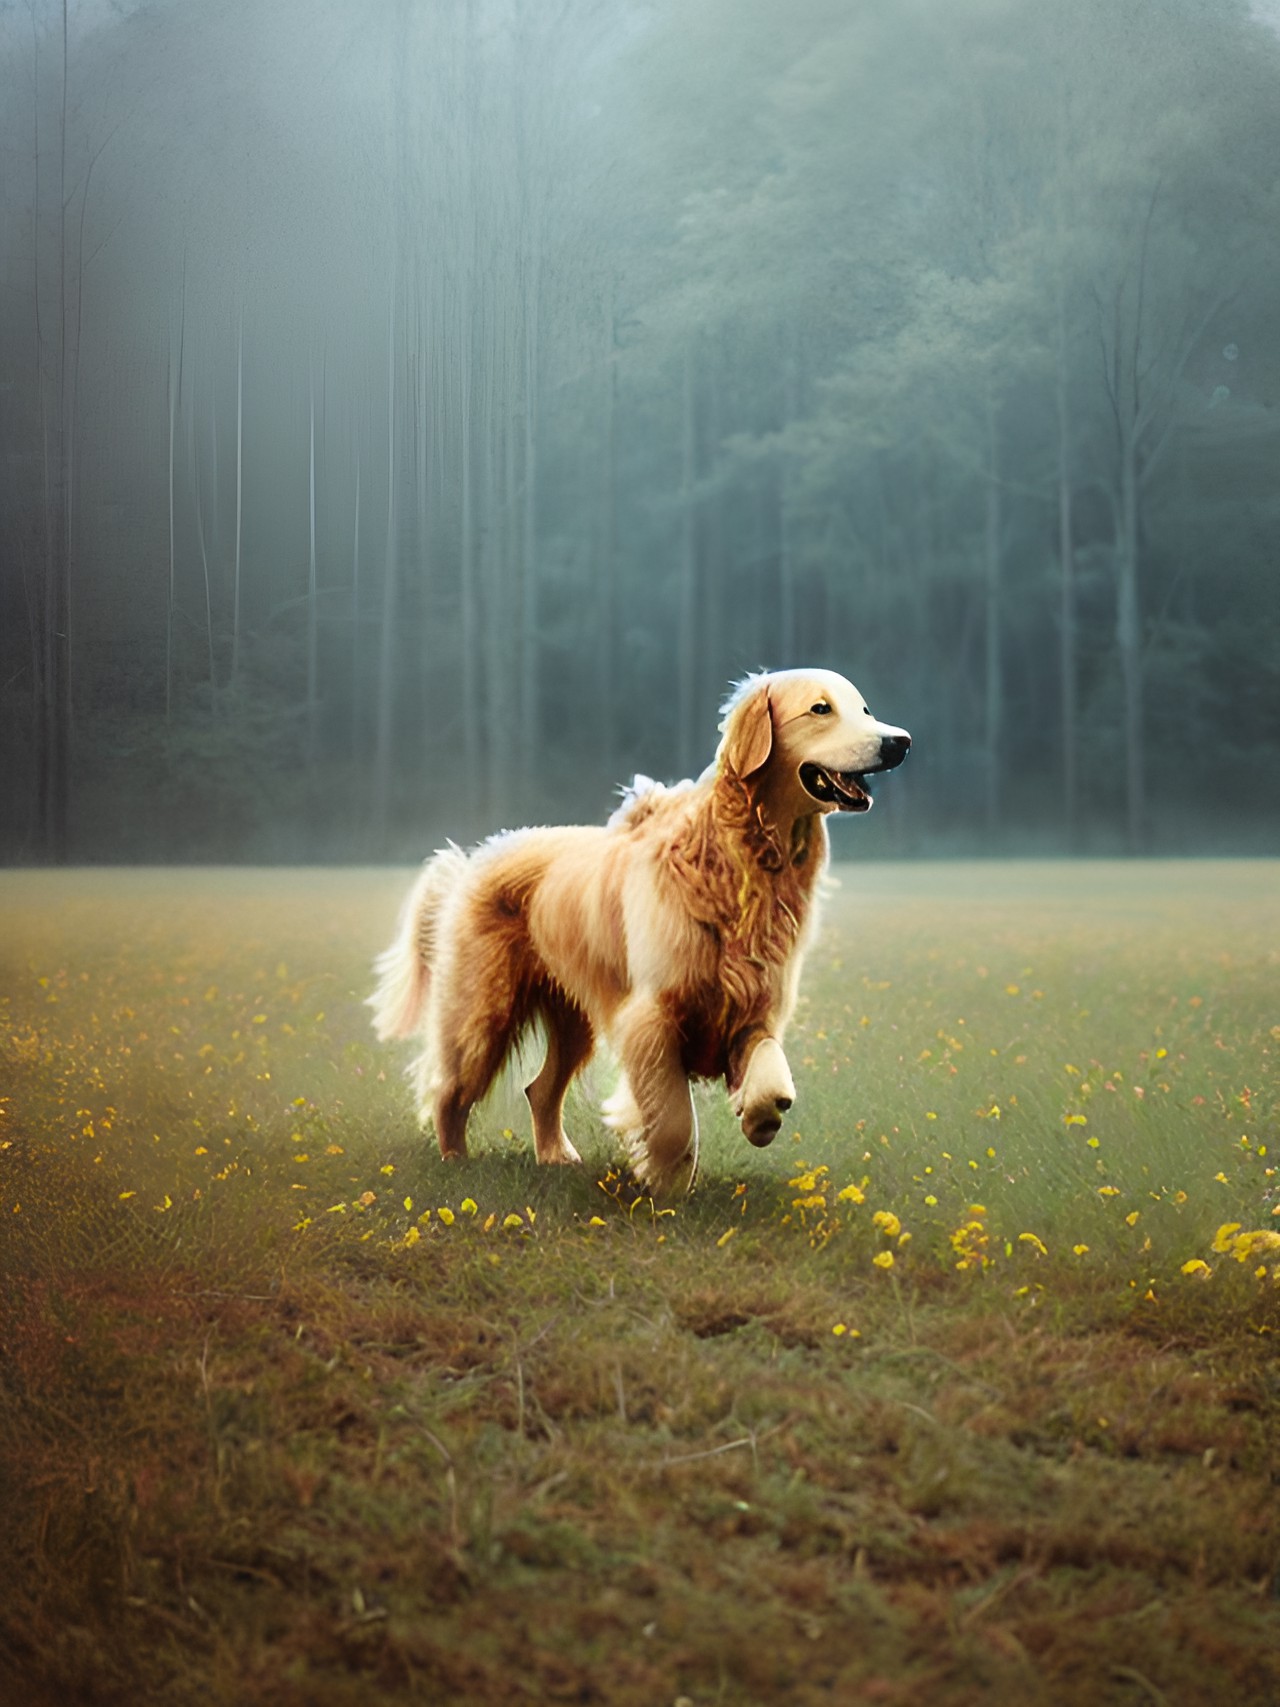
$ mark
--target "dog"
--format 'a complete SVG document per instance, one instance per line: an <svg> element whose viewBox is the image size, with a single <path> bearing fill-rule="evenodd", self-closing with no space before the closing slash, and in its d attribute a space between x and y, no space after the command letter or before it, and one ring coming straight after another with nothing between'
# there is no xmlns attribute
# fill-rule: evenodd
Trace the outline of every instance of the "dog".
<svg viewBox="0 0 1280 1707"><path fill-rule="evenodd" d="M691 1187L698 1157L690 1080L723 1078L746 1139L760 1147L772 1142L796 1093L781 1042L796 1003L802 960L816 925L816 890L830 853L824 816L832 812L866 813L872 805L865 778L901 765L912 743L907 731L875 720L855 686L833 671L801 669L747 676L724 704L715 759L699 779L667 787L639 776L605 826L522 829L494 836L469 855L452 844L427 861L403 909L395 941L375 962L378 986L369 1000L379 1040L419 1036L423 1050L412 1068L422 1124L433 1124L443 1159L465 1156L468 1117L524 1034L538 1021L547 1036L545 1062L526 1090L539 1163L581 1161L561 1122L566 1091L603 1036L618 1055L623 1078L603 1112L626 1148L637 1181L657 1196Z"/></svg>

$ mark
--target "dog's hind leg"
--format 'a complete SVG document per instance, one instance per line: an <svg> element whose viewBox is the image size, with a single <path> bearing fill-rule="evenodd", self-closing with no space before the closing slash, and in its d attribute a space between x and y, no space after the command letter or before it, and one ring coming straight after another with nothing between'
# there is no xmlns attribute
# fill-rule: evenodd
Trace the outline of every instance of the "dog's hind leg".
<svg viewBox="0 0 1280 1707"><path fill-rule="evenodd" d="M437 1071L431 1113L442 1159L462 1158L467 1154L466 1129L471 1108L486 1095L514 1040L520 1026L510 1024L508 1014L474 1009L461 1022L466 1029L467 1044L446 1050L441 1067Z"/></svg>
<svg viewBox="0 0 1280 1707"><path fill-rule="evenodd" d="M525 1091L532 1112L535 1147L538 1163L580 1163L581 1157L564 1132L562 1122L563 1103L570 1081L589 1058L594 1048L594 1038L589 1021L579 1008L571 1002L545 1003L542 1010L547 1032L547 1053L541 1070Z"/></svg>
<svg viewBox="0 0 1280 1707"><path fill-rule="evenodd" d="M655 1192L666 1195L690 1189L697 1171L696 1125L687 1076L681 1061L679 1040L669 1015L658 1002L637 993L624 1004L614 1024L613 1034L625 1075L624 1083L606 1106L606 1119L627 1145L637 1179Z"/></svg>
<svg viewBox="0 0 1280 1707"><path fill-rule="evenodd" d="M431 1056L433 1061L431 1115L443 1159L466 1156L466 1122L472 1108L486 1093L530 1018L529 986L522 963L521 942L508 917L487 917L476 908L455 937L446 964L441 965L433 994Z"/></svg>

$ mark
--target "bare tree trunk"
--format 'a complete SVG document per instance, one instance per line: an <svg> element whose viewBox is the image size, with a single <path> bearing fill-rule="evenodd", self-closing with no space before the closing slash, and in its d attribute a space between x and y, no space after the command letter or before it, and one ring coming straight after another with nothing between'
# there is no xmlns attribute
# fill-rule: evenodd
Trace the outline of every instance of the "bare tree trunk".
<svg viewBox="0 0 1280 1707"><path fill-rule="evenodd" d="M511 620L506 571L507 562L505 508L500 499L502 477L500 427L496 418L494 358L491 354L488 368L483 426L483 445L481 517L481 546L485 600L485 619L482 630L485 650L485 727L487 731L487 796L484 803L489 824L499 823L510 804L510 747L507 733L509 665L505 645L507 628Z"/></svg>
<svg viewBox="0 0 1280 1707"><path fill-rule="evenodd" d="M431 633L431 584L429 538L430 513L431 449L429 427L429 396L430 372L427 322L424 307L431 305L431 296L425 277L425 267L420 264L414 270L413 306L415 315L412 411L413 433L413 494L414 540L408 555L417 572L419 609L426 633ZM421 648L417 648L414 661L419 708L417 724L423 736L425 767L429 776L431 715L431 671L421 667Z"/></svg>
<svg viewBox="0 0 1280 1707"><path fill-rule="evenodd" d="M1142 637L1138 583L1138 474L1133 433L1122 429L1121 440L1120 534L1117 556L1116 634L1121 676L1126 788L1126 835L1128 851L1135 856L1144 850L1146 835Z"/></svg>
<svg viewBox="0 0 1280 1707"><path fill-rule="evenodd" d="M725 499L722 481L713 478L711 489L701 509L702 529L701 549L702 567L699 603L700 657L696 681L707 686L720 683L727 667L723 653L725 593L725 552L726 542ZM728 363L723 328L712 344L703 384L703 446L708 470L715 474L721 431L721 402L720 379ZM697 763L702 757L702 706L694 705L694 720L698 727L692 762Z"/></svg>
<svg viewBox="0 0 1280 1707"><path fill-rule="evenodd" d="M203 513L201 467L198 452L193 458L194 498L198 540L202 566L206 613L207 653L211 709L216 697L216 683L209 562ZM195 413L195 393L192 387L192 420L194 425Z"/></svg>
<svg viewBox="0 0 1280 1707"><path fill-rule="evenodd" d="M462 253L463 273L458 298L460 507L459 586L464 785L466 824L475 825L486 804L488 785L484 768L487 756L482 740L483 724L480 603L483 590L485 541L492 524L492 490L482 468L477 468L477 431L484 436L487 458L489 426L483 388L487 370L484 337L487 281L482 274L480 249L481 219L476 170L481 148L479 62L476 39L476 0L464 0L460 128L467 140L462 159L463 191L469 240Z"/></svg>
<svg viewBox="0 0 1280 1707"><path fill-rule="evenodd" d="M314 774L318 752L318 577L316 530L316 472L314 371L312 362L309 378L309 540L307 618L307 686L306 695L307 741L306 761L308 770Z"/></svg>
<svg viewBox="0 0 1280 1707"><path fill-rule="evenodd" d="M350 723L350 750L353 760L359 757L360 747L360 555L361 464L359 429L356 425L354 513L351 593Z"/></svg>
<svg viewBox="0 0 1280 1707"><path fill-rule="evenodd" d="M172 707L172 676L176 558L175 537L175 443L177 400L177 387L174 367L171 330L168 369L168 573L166 605L165 676L165 709L166 725L171 721Z"/></svg>
<svg viewBox="0 0 1280 1707"><path fill-rule="evenodd" d="M385 856L388 844L396 649L395 644L398 615L398 529L396 495L395 281L393 277L388 316L388 449L386 547L379 654L378 694L371 822L375 851Z"/></svg>
<svg viewBox="0 0 1280 1707"><path fill-rule="evenodd" d="M53 344L45 337L40 308L39 224L40 101L38 39L35 34L33 107L34 115L35 187L33 277L36 319L38 389L41 414L44 498L44 566L40 619L40 639L36 680L36 814L38 838L47 860L63 864L68 852L71 710L70 651L70 544L71 496L68 446L67 257L66 245L69 40L67 6L64 0L61 11L61 99L58 178L58 327Z"/></svg>
<svg viewBox="0 0 1280 1707"><path fill-rule="evenodd" d="M1059 335L1057 374L1058 454L1058 497L1060 601L1059 606L1059 654L1063 824L1068 848L1074 852L1079 842L1077 712L1077 625L1069 405L1066 357L1066 315L1060 287L1059 294Z"/></svg>
<svg viewBox="0 0 1280 1707"><path fill-rule="evenodd" d="M230 680L233 688L238 685L241 641L241 579L242 557L243 481L243 304L241 304L237 332L237 399L236 422L236 519L233 588L232 645Z"/></svg>
<svg viewBox="0 0 1280 1707"><path fill-rule="evenodd" d="M604 400L605 427L602 437L601 504L599 559L596 572L597 607L595 615L596 676L595 693L598 743L603 774L608 778L614 775L616 746L617 652L617 452L618 364L614 290L612 286L607 300L604 342L606 357Z"/></svg>
<svg viewBox="0 0 1280 1707"><path fill-rule="evenodd" d="M506 593L508 601L505 621L500 604L495 603L489 618L505 630L500 643L503 656L502 680L497 685L501 709L495 750L495 782L499 791L501 813L509 814L514 800L524 800L527 780L522 772L523 742L519 723L522 695L521 667L527 616L519 480L517 344L518 328L509 324L504 348L505 390L505 426L503 452L503 560L506 566Z"/></svg>
<svg viewBox="0 0 1280 1707"><path fill-rule="evenodd" d="M678 675L677 720L678 762L682 775L693 775L696 749L695 724L696 716L695 685L698 563L696 494L697 464L696 375L694 346L688 344L684 352L682 454L682 546L677 615L677 663Z"/></svg>
<svg viewBox="0 0 1280 1707"><path fill-rule="evenodd" d="M70 793L71 700L71 482L69 430L69 389L66 219L68 199L67 178L69 59L68 4L61 0L61 107L59 133L59 328L58 347L59 411L56 460L61 513L54 557L55 585L53 635L54 691L53 716L53 768L49 846L55 862L64 863L68 856Z"/></svg>
<svg viewBox="0 0 1280 1707"><path fill-rule="evenodd" d="M1068 139L1070 132L1067 87L1060 87L1056 129L1056 193L1053 204L1058 248L1054 258L1056 293L1056 396L1058 428L1059 613L1059 674L1063 828L1068 851L1077 851L1080 840L1078 758L1078 679L1077 672L1078 626L1073 504L1072 440L1070 410L1068 313L1067 308L1068 199L1072 189L1068 163Z"/></svg>
<svg viewBox="0 0 1280 1707"><path fill-rule="evenodd" d="M777 486L780 624L778 633L779 661L785 668L796 663L796 599L794 549L790 508L790 471L788 459L784 453L779 462ZM783 366L783 429L797 417L800 405L799 353L794 323L789 319L785 329L786 353Z"/></svg>
<svg viewBox="0 0 1280 1707"><path fill-rule="evenodd" d="M526 257L523 311L523 475L520 534L521 544L521 579L523 592L519 666L520 684L519 709L521 780L526 808L536 804L538 797L540 698L539 663L540 642L539 573L537 537L538 432L538 354L540 291L540 253L536 214L531 216L529 239L533 253Z"/></svg>
<svg viewBox="0 0 1280 1707"><path fill-rule="evenodd" d="M473 411L475 314L474 303L468 301L460 334L461 361L459 434L460 476L460 552L459 579L464 781L464 795L468 825L476 817L484 792L481 771L479 681L477 651L476 542L473 483L474 436Z"/></svg>
<svg viewBox="0 0 1280 1707"><path fill-rule="evenodd" d="M994 398L988 394L988 471L986 501L984 605L985 623L984 665L985 687L984 726L985 764L985 821L988 835L993 837L999 828L1002 810L1002 782L1004 695L1002 650L1002 577L1001 548L1002 514L996 408Z"/></svg>

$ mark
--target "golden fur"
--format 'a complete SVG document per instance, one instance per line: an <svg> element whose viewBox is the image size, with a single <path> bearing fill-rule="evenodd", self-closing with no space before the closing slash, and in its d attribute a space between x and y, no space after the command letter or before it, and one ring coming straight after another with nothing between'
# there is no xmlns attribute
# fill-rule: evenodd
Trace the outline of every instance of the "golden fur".
<svg viewBox="0 0 1280 1707"><path fill-rule="evenodd" d="M696 1166L696 1135L688 1079L724 1077L748 1139L769 1143L795 1093L780 1043L795 1002L802 956L814 924L816 886L829 855L823 804L804 788L798 770L807 760L849 773L880 768L881 738L902 736L871 718L853 685L829 672L793 671L747 678L727 704L715 761L699 780L667 788L640 777L606 826L526 829L495 836L469 856L452 846L429 859L407 901L396 940L378 960L379 985L371 1001L380 1038L420 1036L424 1047L413 1069L421 1119L433 1122L443 1157L465 1154L467 1117L530 1024L541 1020L548 1041L544 1066L527 1089L539 1162L579 1160L560 1123L565 1092L602 1035L618 1053L624 1077L605 1114L627 1144L636 1175L655 1192L689 1185Z"/></svg>

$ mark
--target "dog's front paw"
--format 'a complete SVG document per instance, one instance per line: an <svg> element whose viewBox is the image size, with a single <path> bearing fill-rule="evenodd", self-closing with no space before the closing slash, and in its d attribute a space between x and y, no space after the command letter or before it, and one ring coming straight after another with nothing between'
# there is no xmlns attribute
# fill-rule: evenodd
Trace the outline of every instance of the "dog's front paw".
<svg viewBox="0 0 1280 1707"><path fill-rule="evenodd" d="M691 1146L675 1163L666 1167L659 1167L649 1154L642 1141L636 1141L629 1149L629 1162L635 1181L656 1199L667 1199L683 1196L692 1191L696 1182L698 1161L696 1144Z"/></svg>
<svg viewBox="0 0 1280 1707"><path fill-rule="evenodd" d="M582 1159L579 1152L562 1130L558 1142L554 1147L537 1148L537 1160L541 1165L561 1165L580 1164Z"/></svg>
<svg viewBox="0 0 1280 1707"><path fill-rule="evenodd" d="M699 1134L696 1110L691 1109L691 1128L685 1148L671 1160L664 1157L660 1137L653 1145L645 1130L610 1121L621 1140L629 1169L637 1185L656 1199L668 1199L685 1195L693 1190L697 1179L699 1151Z"/></svg>
<svg viewBox="0 0 1280 1707"><path fill-rule="evenodd" d="M784 1053L774 1038L763 1038L752 1052L742 1083L733 1101L734 1112L738 1115L744 1135L755 1147L765 1147L773 1141L781 1127L783 1115L793 1105L795 1089Z"/></svg>

